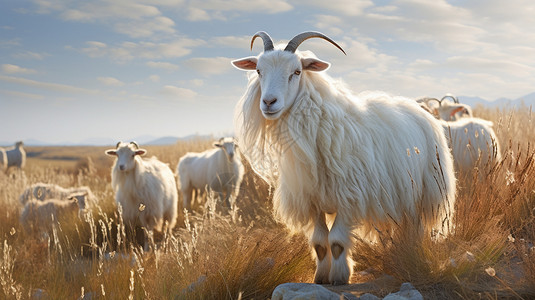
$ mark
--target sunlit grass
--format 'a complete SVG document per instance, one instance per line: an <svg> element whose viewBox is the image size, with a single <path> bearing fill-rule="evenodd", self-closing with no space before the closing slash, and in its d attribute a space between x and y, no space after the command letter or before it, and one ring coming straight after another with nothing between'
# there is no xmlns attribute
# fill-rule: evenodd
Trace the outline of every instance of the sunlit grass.
<svg viewBox="0 0 535 300"><path fill-rule="evenodd" d="M147 253L142 252L141 228L136 229L137 236L124 226L116 206L110 183L110 170L113 160L104 154L105 147L26 147L30 157L24 172L0 173L0 279L0 299L26 299L36 295L44 295L53 299L74 299L85 296L99 299L266 299L277 285L289 281L312 282L314 267L307 241L300 235L292 236L271 217L271 196L269 187L248 169L239 194L229 214L207 193L193 206L195 213L186 215L180 210L177 228L170 235L154 234L157 250ZM503 161L459 183L452 234L446 237L433 238L426 236L415 238L413 223L404 222L390 234L383 234L375 245L358 240L353 253L357 265L353 283L389 277L391 284L373 292L380 297L397 290L402 282L410 282L428 299L463 299L535 298L535 174L534 149L535 135L529 109L508 111L477 108L475 114L493 121L495 130L502 144ZM83 215L61 218L59 224L41 233L25 233L19 221L20 210L19 196L26 187L37 182L54 183L63 186L90 186L98 201ZM189 151L200 151L211 147L212 139L201 139L168 146L147 146L148 156L155 155L175 170L179 157Z"/></svg>

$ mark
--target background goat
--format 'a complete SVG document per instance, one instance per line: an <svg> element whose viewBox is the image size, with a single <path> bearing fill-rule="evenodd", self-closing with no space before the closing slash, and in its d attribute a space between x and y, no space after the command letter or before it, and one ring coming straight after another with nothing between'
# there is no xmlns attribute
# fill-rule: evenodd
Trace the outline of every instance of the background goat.
<svg viewBox="0 0 535 300"><path fill-rule="evenodd" d="M162 231L163 223L168 221L168 230L173 229L176 223L178 198L175 177L168 165L161 162L154 157L146 160L140 157L148 151L139 148L135 142L127 143L118 142L116 148L104 152L108 155L116 157L111 173L112 183L116 201L122 208L124 221L130 226L141 225L152 236L153 230ZM146 233L144 247L145 251L149 250L148 237Z"/></svg>
<svg viewBox="0 0 535 300"><path fill-rule="evenodd" d="M226 206L230 209L230 197L237 197L242 179L243 179L244 169L239 151L236 151L236 144L233 138L228 137L219 139L214 145L215 149L210 149L200 153L196 153L190 152L181 157L177 166L177 172L179 187L182 192L184 208L191 210L192 194L193 190L203 190L207 188L217 193Z"/></svg>

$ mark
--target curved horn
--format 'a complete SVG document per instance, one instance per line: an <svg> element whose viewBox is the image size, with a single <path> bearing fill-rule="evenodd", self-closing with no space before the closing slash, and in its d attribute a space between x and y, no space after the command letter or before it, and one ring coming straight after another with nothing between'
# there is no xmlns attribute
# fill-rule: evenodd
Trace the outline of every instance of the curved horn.
<svg viewBox="0 0 535 300"><path fill-rule="evenodd" d="M250 46L252 51L254 40L258 37L262 38L264 45L264 52L271 51L274 49L273 42L271 38L267 33L263 31L259 31L252 37L251 44Z"/></svg>
<svg viewBox="0 0 535 300"><path fill-rule="evenodd" d="M312 38L320 38L325 40L329 42L335 46L339 49L346 55L347 55L343 49L335 42L331 39L323 34L319 32L310 31L308 32L304 32L299 34L290 40L287 45L284 51L288 51L294 53L299 45L306 40Z"/></svg>
<svg viewBox="0 0 535 300"><path fill-rule="evenodd" d="M122 142L120 140L116 145L116 150Z"/></svg>
<svg viewBox="0 0 535 300"><path fill-rule="evenodd" d="M459 102L458 98L450 94L447 94L443 97L442 97L441 101L447 98L451 98L452 99L454 103L459 104Z"/></svg>
<svg viewBox="0 0 535 300"><path fill-rule="evenodd" d="M422 103L422 102L427 104L427 103L431 101L435 101L439 103L439 105L441 105L441 101L443 101L436 98L428 97L423 97L425 98L421 98L416 100L418 103Z"/></svg>
<svg viewBox="0 0 535 300"><path fill-rule="evenodd" d="M137 148L135 149L139 149L139 145L134 141L133 141L129 143L132 144Z"/></svg>

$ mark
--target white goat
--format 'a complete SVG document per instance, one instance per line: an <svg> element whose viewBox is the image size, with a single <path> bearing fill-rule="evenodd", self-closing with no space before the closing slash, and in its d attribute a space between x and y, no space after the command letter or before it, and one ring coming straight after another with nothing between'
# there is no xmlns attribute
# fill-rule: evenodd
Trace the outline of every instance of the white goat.
<svg viewBox="0 0 535 300"><path fill-rule="evenodd" d="M474 168L484 169L493 166L494 163L501 161L501 153L500 146L495 133L492 128L493 122L477 118L462 118L458 120L450 122L442 121L441 122L449 142L454 160L454 164L458 174L464 177L471 175Z"/></svg>
<svg viewBox="0 0 535 300"><path fill-rule="evenodd" d="M305 32L294 37L283 50L275 46L267 33L259 32L252 38L261 37L264 42L264 52L257 57L249 57L233 61L233 65L242 70L251 70L247 90L237 105L235 122L240 148L255 170L275 187L273 201L275 215L292 229L308 233L311 246L315 251L317 267L315 277L317 283L343 284L348 282L352 271L352 229L358 227L369 235L377 234L372 228L391 228L393 222L399 222L406 217L421 224L427 230L434 226L438 229L441 222L452 213L455 196L455 179L452 160L443 129L438 121L419 107L414 101L399 97L391 97L384 94L369 94L365 97L356 97L340 83L320 71L326 70L330 64L316 58L311 52L300 52L295 49L305 40L315 37L324 39L341 49L335 42L319 32ZM326 214L336 214L330 232L326 220Z"/></svg>
<svg viewBox="0 0 535 300"><path fill-rule="evenodd" d="M501 154L500 145L496 135L492 127L494 123L483 119L474 117L471 109L468 105L457 103L456 98L448 95L439 100L432 98L424 98L416 101L425 109L432 113L436 118L440 119L450 146L453 155L455 168L459 175L465 179L471 175L474 168L484 169L490 167L496 162L501 161ZM451 97L455 102L446 100L447 97Z"/></svg>
<svg viewBox="0 0 535 300"><path fill-rule="evenodd" d="M61 199L65 200L69 198L72 194L81 193L87 194L87 204L95 202L95 198L90 188L86 186L74 187L68 188L64 188L58 185L54 184L40 183L36 183L25 189L23 193L20 195L19 200L23 205L27 202L32 199L43 201L49 199Z"/></svg>
<svg viewBox="0 0 535 300"><path fill-rule="evenodd" d="M6 172L9 168L14 167L21 169L24 168L26 160L26 153L23 147L23 145L24 145L22 141L18 141L15 145L9 148L5 149L6 160L5 167Z"/></svg>
<svg viewBox="0 0 535 300"><path fill-rule="evenodd" d="M168 165L160 161L155 156L148 160L140 158L148 151L139 148L135 142L127 143L118 142L115 149L106 150L105 154L116 157L111 173L112 183L116 201L122 208L124 221L130 226L141 225L151 236L153 231L162 231L164 222L168 222L168 230L173 229L176 223L178 198L175 177ZM144 247L145 251L149 250L149 238L146 233Z"/></svg>
<svg viewBox="0 0 535 300"><path fill-rule="evenodd" d="M433 98L423 98L416 100L422 107L426 108L439 119L447 121L455 121L467 117L473 117L472 109L469 105L465 104L459 103L457 98L450 95L446 95L440 100ZM454 103L446 99L450 98L454 100Z"/></svg>
<svg viewBox="0 0 535 300"><path fill-rule="evenodd" d="M207 187L213 191L218 193L220 199L230 209L230 197L237 197L242 179L243 179L244 169L239 151L236 151L236 144L233 138L221 138L218 143L214 143L215 149L210 149L200 153L188 153L181 157L177 166L177 173L179 188L182 192L184 209L191 210L192 192L197 189L203 190Z"/></svg>
<svg viewBox="0 0 535 300"><path fill-rule="evenodd" d="M26 232L37 231L45 231L49 230L52 224L57 224L59 218L84 210L86 206L86 192L72 194L67 200L63 199L49 199L42 201L35 199L28 200L25 205L20 218L21 223Z"/></svg>
<svg viewBox="0 0 535 300"><path fill-rule="evenodd" d="M7 169L7 159L6 150L4 148L0 147L0 171L1 171L5 172Z"/></svg>

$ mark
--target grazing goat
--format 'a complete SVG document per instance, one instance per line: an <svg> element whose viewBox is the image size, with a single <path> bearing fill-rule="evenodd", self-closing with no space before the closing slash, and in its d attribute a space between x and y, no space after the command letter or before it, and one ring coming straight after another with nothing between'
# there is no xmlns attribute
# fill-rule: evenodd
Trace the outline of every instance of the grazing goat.
<svg viewBox="0 0 535 300"><path fill-rule="evenodd" d="M426 230L439 229L442 223L453 211L456 183L452 159L442 127L438 121L419 107L417 103L405 98L371 93L363 97L354 96L343 84L323 73L331 64L318 59L310 52L295 51L304 40L318 37L328 41L343 51L334 41L319 32L304 32L292 38L285 48L275 47L267 32L259 32L252 37L251 45L258 36L264 41L264 51L261 55L234 60L233 65L239 69L251 71L246 92L236 106L235 126L240 149L255 171L276 188L273 195L274 214L293 230L302 230L309 236L310 244L315 252L317 267L315 277L317 283L343 284L348 282L352 271L352 230L357 227L371 237L377 234L374 229L391 228L393 223L406 218L421 224ZM335 219L331 229L327 226L326 214Z"/></svg>
<svg viewBox="0 0 535 300"><path fill-rule="evenodd" d="M23 193L20 195L19 199L22 205L32 199L43 201L49 199L56 199L65 200L69 198L72 194L79 193L85 193L87 199L86 204L93 203L96 201L94 196L90 188L86 186L74 187L68 188L64 188L58 185L54 184L40 183L36 183L25 189Z"/></svg>
<svg viewBox="0 0 535 300"><path fill-rule="evenodd" d="M49 230L52 224L57 224L58 219L80 211L85 209L86 205L86 198L87 194L84 192L72 194L68 199L48 199L44 201L33 199L27 201L21 214L20 220L26 232L37 231L45 232L45 231Z"/></svg>
<svg viewBox="0 0 535 300"><path fill-rule="evenodd" d="M451 122L441 121L450 145L454 161L455 168L459 175L463 177L470 176L475 168L483 170L493 166L497 162L501 161L501 150L494 130L492 129L493 123L489 121L478 118L463 118Z"/></svg>
<svg viewBox="0 0 535 300"><path fill-rule="evenodd" d="M423 108L427 110L440 120L446 134L453 156L455 168L458 174L458 178L469 179L476 167L480 170L488 169L501 160L501 154L500 145L493 129L493 122L482 119L473 117L472 109L466 104L460 104L456 98L452 96L446 95L440 100L433 98L425 98L417 100ZM450 96L455 102L444 100ZM438 106L433 104L438 102Z"/></svg>
<svg viewBox="0 0 535 300"><path fill-rule="evenodd" d="M200 153L188 153L181 157L177 166L177 174L179 187L182 192L184 208L191 211L192 193L195 190L203 190L206 188L218 193L220 199L230 209L230 197L237 197L244 172L239 151L236 151L236 143L232 137L221 138L217 143L214 143L215 149L210 149Z"/></svg>
<svg viewBox="0 0 535 300"><path fill-rule="evenodd" d="M6 172L9 168L14 167L21 169L24 168L26 160L26 153L23 147L24 145L23 141L18 141L15 145L15 146L5 149L4 169Z"/></svg>
<svg viewBox="0 0 535 300"><path fill-rule="evenodd" d="M5 149L0 147L0 171L1 171L5 172L7 169L7 157Z"/></svg>
<svg viewBox="0 0 535 300"><path fill-rule="evenodd" d="M428 109L436 117L443 120L448 121L455 121L467 117L473 117L472 108L468 105L459 103L459 100L455 97L450 95L446 95L440 100L433 98L423 98L416 100L424 109ZM454 100L454 103L445 99L450 98Z"/></svg>
<svg viewBox="0 0 535 300"><path fill-rule="evenodd" d="M140 157L148 151L140 148L135 142L127 143L118 142L115 149L106 150L105 154L117 157L111 170L112 186L115 193L116 202L122 207L124 220L127 225L132 227L139 224L152 236L153 230L162 231L164 222L168 222L168 230L173 229L176 223L178 199L175 177L168 165L153 157L147 160ZM149 237L145 234L144 250L149 251Z"/></svg>

